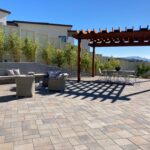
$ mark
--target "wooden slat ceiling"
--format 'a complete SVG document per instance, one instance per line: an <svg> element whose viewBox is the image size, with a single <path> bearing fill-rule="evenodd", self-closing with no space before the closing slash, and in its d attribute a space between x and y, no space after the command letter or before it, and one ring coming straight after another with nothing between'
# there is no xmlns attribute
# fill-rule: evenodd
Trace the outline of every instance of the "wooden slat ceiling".
<svg viewBox="0 0 150 150"><path fill-rule="evenodd" d="M129 29L129 28L126 27L124 31L123 30L122 32L120 27L117 29L112 28L111 32L110 30L109 32L108 29L102 30L101 28L98 33L96 30L86 30L88 31L82 30L77 30L79 31L73 30L69 30L68 32L68 36L71 36L75 38L76 39L84 39L89 40L89 46L94 47L92 46L98 47L102 47L119 46L150 46L150 31L148 26L145 28L141 28L140 26L139 30L134 30L134 28Z"/></svg>

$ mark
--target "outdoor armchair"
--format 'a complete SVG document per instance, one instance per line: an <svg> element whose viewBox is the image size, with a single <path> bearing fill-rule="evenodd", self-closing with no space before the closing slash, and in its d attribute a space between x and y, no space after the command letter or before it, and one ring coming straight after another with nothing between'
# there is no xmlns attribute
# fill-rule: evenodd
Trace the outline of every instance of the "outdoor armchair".
<svg viewBox="0 0 150 150"><path fill-rule="evenodd" d="M68 74L66 73L60 73L60 74L54 77L50 77L49 75L48 84L48 90L51 91L64 91L65 89L65 85L66 79L68 76Z"/></svg>
<svg viewBox="0 0 150 150"><path fill-rule="evenodd" d="M16 79L16 96L19 97L32 97L34 95L35 91L35 77L31 75L26 75L28 76L24 75L21 75L23 76L17 76Z"/></svg>

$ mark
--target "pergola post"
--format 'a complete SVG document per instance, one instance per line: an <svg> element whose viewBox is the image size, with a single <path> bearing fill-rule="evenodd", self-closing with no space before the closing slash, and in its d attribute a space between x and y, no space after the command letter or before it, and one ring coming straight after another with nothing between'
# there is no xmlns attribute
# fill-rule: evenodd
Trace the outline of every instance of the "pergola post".
<svg viewBox="0 0 150 150"><path fill-rule="evenodd" d="M80 82L80 78L81 66L80 67L81 63L81 59L80 55L81 51L81 39L79 37L78 42L78 49L77 62L77 82Z"/></svg>
<svg viewBox="0 0 150 150"><path fill-rule="evenodd" d="M96 76L95 75L95 46L93 44L93 48L92 61L92 77Z"/></svg>

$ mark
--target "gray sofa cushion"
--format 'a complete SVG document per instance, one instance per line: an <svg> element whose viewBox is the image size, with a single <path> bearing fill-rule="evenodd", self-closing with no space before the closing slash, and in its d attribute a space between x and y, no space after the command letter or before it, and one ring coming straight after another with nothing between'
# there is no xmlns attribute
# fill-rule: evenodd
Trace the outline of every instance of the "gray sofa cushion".
<svg viewBox="0 0 150 150"><path fill-rule="evenodd" d="M15 75L20 75L21 74L19 69L13 69Z"/></svg>
<svg viewBox="0 0 150 150"><path fill-rule="evenodd" d="M9 69L8 71L7 69L8 76L14 76L15 74L13 69Z"/></svg>

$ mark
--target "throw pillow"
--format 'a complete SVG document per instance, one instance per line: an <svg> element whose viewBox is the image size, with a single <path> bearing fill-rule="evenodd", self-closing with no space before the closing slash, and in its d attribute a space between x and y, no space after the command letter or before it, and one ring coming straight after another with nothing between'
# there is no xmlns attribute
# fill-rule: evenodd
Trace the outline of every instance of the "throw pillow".
<svg viewBox="0 0 150 150"><path fill-rule="evenodd" d="M15 75L20 75L20 70L18 69L13 69Z"/></svg>
<svg viewBox="0 0 150 150"><path fill-rule="evenodd" d="M64 77L63 74L64 73L60 73L58 76L58 79L60 79Z"/></svg>
<svg viewBox="0 0 150 150"><path fill-rule="evenodd" d="M55 77L55 75L54 71L48 71L49 78L50 77Z"/></svg>
<svg viewBox="0 0 150 150"><path fill-rule="evenodd" d="M48 71L49 78L50 77L58 77L61 72L59 71Z"/></svg>
<svg viewBox="0 0 150 150"><path fill-rule="evenodd" d="M14 76L15 75L13 69L9 69L11 70L7 70L8 75L10 76Z"/></svg>
<svg viewBox="0 0 150 150"><path fill-rule="evenodd" d="M67 73L60 73L58 76L59 80L61 78L65 79L70 75Z"/></svg>
<svg viewBox="0 0 150 150"><path fill-rule="evenodd" d="M56 76L59 76L60 73L61 75L61 71L55 71Z"/></svg>

